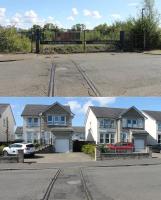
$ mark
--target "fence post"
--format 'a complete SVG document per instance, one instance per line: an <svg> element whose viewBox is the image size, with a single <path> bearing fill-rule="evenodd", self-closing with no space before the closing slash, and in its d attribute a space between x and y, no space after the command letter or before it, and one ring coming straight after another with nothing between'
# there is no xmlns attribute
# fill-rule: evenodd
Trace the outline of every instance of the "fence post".
<svg viewBox="0 0 161 200"><path fill-rule="evenodd" d="M83 31L84 34L83 41L84 53L86 52L86 30Z"/></svg>
<svg viewBox="0 0 161 200"><path fill-rule="evenodd" d="M40 29L36 29L36 53L40 53Z"/></svg>

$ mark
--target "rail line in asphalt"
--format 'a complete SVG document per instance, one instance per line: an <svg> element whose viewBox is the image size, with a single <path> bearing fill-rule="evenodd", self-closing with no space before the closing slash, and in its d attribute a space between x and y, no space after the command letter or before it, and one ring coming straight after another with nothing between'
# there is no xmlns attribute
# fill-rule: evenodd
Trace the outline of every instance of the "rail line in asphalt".
<svg viewBox="0 0 161 200"><path fill-rule="evenodd" d="M57 181L59 178L60 174L62 175L61 178L63 177L63 173L61 169L58 169L54 177L51 181L44 195L43 199L40 200L49 200L50 198L50 196L51 192L55 192L56 189L54 189L55 184L56 186ZM83 186L83 191L85 195L86 200L93 200L93 199L90 193L86 184L85 178L84 177L83 170L81 167L79 170L80 173L79 174L81 180L82 188ZM66 176L65 178L65 182L67 182ZM52 198L53 200L56 198Z"/></svg>
<svg viewBox="0 0 161 200"><path fill-rule="evenodd" d="M51 191L52 190L55 183L58 178L59 174L61 173L61 169L58 169L58 170L55 175L53 179L51 181L48 187L42 200L49 200Z"/></svg>
<svg viewBox="0 0 161 200"><path fill-rule="evenodd" d="M94 94L94 96L98 97L102 96L100 92L97 87L96 87L94 83L89 77L86 73L80 66L81 65L78 65L75 61L71 60L71 61L82 76L84 80L85 80L89 87L92 91ZM90 93L88 94L91 96L92 96Z"/></svg>
<svg viewBox="0 0 161 200"><path fill-rule="evenodd" d="M55 70L56 66L53 62L50 70L50 78L48 88L48 97L51 97L55 96L55 89L54 91L55 87L54 89L55 85Z"/></svg>

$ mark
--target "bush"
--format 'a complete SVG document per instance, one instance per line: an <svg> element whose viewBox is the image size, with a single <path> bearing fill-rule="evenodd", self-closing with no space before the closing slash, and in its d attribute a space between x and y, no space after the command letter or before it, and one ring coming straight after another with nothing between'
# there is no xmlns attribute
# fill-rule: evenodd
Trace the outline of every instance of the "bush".
<svg viewBox="0 0 161 200"><path fill-rule="evenodd" d="M26 53L31 51L31 43L29 39L29 38L18 33L16 29L11 27L12 28L0 28L0 52L4 52L8 53L9 52L21 52Z"/></svg>
<svg viewBox="0 0 161 200"><path fill-rule="evenodd" d="M88 145L83 145L82 148L82 152L85 152L83 153L88 154L92 156L93 157L95 153L95 149L96 145L92 144L86 144Z"/></svg>
<svg viewBox="0 0 161 200"><path fill-rule="evenodd" d="M0 155L4 154L3 153L3 148L7 146L5 145L1 145L0 148Z"/></svg>

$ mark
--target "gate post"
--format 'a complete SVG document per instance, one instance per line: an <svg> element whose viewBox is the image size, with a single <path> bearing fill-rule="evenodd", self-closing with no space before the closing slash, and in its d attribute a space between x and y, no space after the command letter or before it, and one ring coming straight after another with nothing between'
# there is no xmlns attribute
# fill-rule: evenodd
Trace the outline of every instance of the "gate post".
<svg viewBox="0 0 161 200"><path fill-rule="evenodd" d="M121 49L124 50L125 42L125 31L120 31L120 39Z"/></svg>
<svg viewBox="0 0 161 200"><path fill-rule="evenodd" d="M86 52L86 30L84 30L83 32L84 34L84 38L83 36L84 42L83 40L84 53Z"/></svg>
<svg viewBox="0 0 161 200"><path fill-rule="evenodd" d="M36 53L40 53L40 29L36 29Z"/></svg>

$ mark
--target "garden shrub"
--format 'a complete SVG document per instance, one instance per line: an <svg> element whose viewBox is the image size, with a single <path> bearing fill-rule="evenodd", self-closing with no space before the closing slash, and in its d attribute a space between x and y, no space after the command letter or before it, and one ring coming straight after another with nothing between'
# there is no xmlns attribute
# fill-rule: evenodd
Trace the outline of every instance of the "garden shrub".
<svg viewBox="0 0 161 200"><path fill-rule="evenodd" d="M96 145L92 144L86 144L88 145L83 145L82 148L82 152L85 152L83 153L88 154L92 156L93 157L95 153L95 149Z"/></svg>

